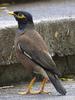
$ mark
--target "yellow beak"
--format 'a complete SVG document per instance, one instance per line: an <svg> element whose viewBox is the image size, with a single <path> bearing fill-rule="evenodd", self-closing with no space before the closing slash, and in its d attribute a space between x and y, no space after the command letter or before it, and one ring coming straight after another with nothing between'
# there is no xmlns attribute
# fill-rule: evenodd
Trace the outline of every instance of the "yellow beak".
<svg viewBox="0 0 75 100"><path fill-rule="evenodd" d="M9 15L14 15L14 12L8 12Z"/></svg>

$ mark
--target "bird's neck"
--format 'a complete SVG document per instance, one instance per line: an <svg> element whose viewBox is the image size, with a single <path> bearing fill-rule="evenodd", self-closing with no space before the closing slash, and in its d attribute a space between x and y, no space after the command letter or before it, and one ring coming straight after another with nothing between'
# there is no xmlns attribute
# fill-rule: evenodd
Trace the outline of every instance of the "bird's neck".
<svg viewBox="0 0 75 100"><path fill-rule="evenodd" d="M18 26L19 30L24 30L28 28L29 29L34 28L34 24L32 23L27 23L23 22L25 23L18 23Z"/></svg>
<svg viewBox="0 0 75 100"><path fill-rule="evenodd" d="M27 23L29 24L23 23L18 23L18 32L16 32L16 34L17 36L22 35L25 31L30 29L34 29L34 24L32 23Z"/></svg>

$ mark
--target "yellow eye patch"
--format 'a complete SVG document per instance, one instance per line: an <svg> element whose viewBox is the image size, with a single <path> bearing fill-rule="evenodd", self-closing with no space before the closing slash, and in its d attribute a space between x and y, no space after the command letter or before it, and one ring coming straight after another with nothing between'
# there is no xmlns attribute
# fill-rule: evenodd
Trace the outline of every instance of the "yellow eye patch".
<svg viewBox="0 0 75 100"><path fill-rule="evenodd" d="M27 18L22 14L15 14L16 17L20 19Z"/></svg>
<svg viewBox="0 0 75 100"><path fill-rule="evenodd" d="M20 19L26 18L26 16L21 13L16 14L13 12L8 12L9 15L13 15Z"/></svg>

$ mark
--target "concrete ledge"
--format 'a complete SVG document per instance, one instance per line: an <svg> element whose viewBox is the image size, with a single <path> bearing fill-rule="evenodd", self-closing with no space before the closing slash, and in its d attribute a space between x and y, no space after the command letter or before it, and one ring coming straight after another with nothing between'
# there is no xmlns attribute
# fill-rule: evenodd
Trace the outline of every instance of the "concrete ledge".
<svg viewBox="0 0 75 100"><path fill-rule="evenodd" d="M30 3L28 2L34 2L41 1L39 2L46 1L44 0L27 0L29 1L25 0L21 0L21 1L16 0L12 1L8 0L1 0L0 3L1 1L1 5L2 3L1 7L2 6L6 4L2 4L3 3L8 3L12 4L17 3L28 3L26 2ZM54 2L52 1L59 2L64 1L66 0L45 0L47 1L51 1Z"/></svg>
<svg viewBox="0 0 75 100"><path fill-rule="evenodd" d="M60 19L62 20L44 21L36 23L35 22L35 27L37 31L41 34L43 38L46 42L49 48L50 53L52 54L56 54L60 56L69 55L74 55L75 53L75 26L74 28L75 24L75 20L70 19L66 20L68 19ZM15 27L12 27L10 28L1 29L0 32L0 65L11 64L9 63L14 63L18 62L16 60L14 48L14 40L16 29Z"/></svg>
<svg viewBox="0 0 75 100"><path fill-rule="evenodd" d="M75 24L75 20L71 19L59 19L61 20L56 20L38 23L36 26L37 32L38 30L40 34L41 34L48 45L50 52L53 51L51 52L56 53L61 56L68 55L74 55L75 53L75 41L74 43L75 39L75 33L74 35L75 31L75 26L74 28Z"/></svg>
<svg viewBox="0 0 75 100"><path fill-rule="evenodd" d="M52 21L51 20L39 22L40 23L35 23L35 27L36 29L42 36L46 42L49 48L50 53L53 55L53 58L56 63L58 68L61 72L64 75L71 74L75 74L75 60L74 62L75 56L74 57L75 53L75 19L71 19L72 18L68 19L63 19ZM0 81L1 81L0 83L3 84L15 82L20 81L26 77L25 73L27 72L23 71L24 69L22 65L19 65L19 64L15 56L14 43L15 32L16 30L15 25L14 27L2 29L0 31ZM17 62L17 66L16 64ZM14 66L16 67L13 67ZM12 74L13 73L15 74ZM19 74L20 73L22 74Z"/></svg>

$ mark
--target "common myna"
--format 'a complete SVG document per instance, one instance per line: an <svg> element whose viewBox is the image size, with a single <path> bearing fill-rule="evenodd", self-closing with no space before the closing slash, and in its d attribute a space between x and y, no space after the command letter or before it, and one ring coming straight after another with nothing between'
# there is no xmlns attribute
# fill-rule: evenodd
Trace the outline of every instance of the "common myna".
<svg viewBox="0 0 75 100"><path fill-rule="evenodd" d="M31 14L27 12L23 11L16 11L12 12L9 12L10 15L13 15L18 23L18 31L16 33L15 39L15 43L16 55L19 60L24 66L27 69L32 72L36 72L41 74L42 76L43 74L44 80L42 82L41 86L39 91L35 92L32 92L31 89L36 79L35 77L31 80L30 84L29 84L27 92L21 92L21 94L34 94L45 93L44 89L45 83L48 81L46 80L50 80L56 89L60 94L64 95L66 94L66 90L65 89L62 85L58 77L62 75L61 74L56 67L56 65L53 60L48 50L48 48L40 34L35 30L34 25L33 19Z"/></svg>

